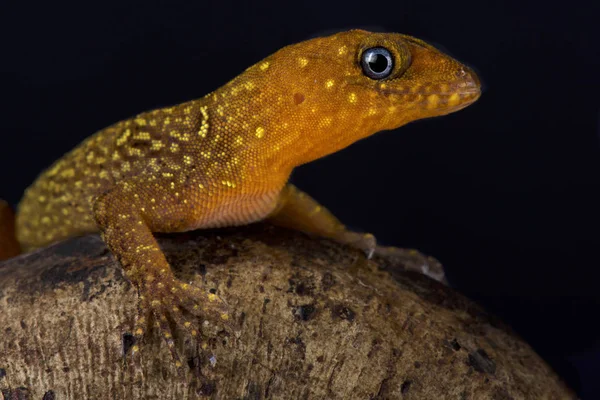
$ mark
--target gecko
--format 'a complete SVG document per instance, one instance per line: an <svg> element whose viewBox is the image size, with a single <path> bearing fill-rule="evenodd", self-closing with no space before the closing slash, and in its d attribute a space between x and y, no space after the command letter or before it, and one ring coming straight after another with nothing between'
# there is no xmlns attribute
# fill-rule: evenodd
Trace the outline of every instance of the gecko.
<svg viewBox="0 0 600 400"><path fill-rule="evenodd" d="M0 243L0 259L17 254L19 250L28 251L75 236L98 231L106 244L139 294L139 310L134 329L135 336L141 338L148 332L151 319L172 350L175 329L188 337L199 335L198 319L215 324L226 323L231 317L223 300L200 283L188 283L176 278L153 234L249 224L261 220L354 246L370 254L379 250L374 235L350 231L334 215L312 198L287 181L294 168L342 149L379 131L395 129L412 121L455 112L475 102L481 93L478 77L471 69L427 43L408 35L352 30L309 40L285 47L247 69L228 83L203 97L177 105L146 112L116 123L92 135L45 170L25 192L17 210L14 230L8 208L0 202Z"/></svg>

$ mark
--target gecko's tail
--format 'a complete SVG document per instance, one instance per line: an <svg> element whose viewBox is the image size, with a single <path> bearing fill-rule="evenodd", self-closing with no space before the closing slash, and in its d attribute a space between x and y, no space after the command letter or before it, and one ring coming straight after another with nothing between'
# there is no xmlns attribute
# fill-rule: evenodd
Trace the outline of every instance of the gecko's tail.
<svg viewBox="0 0 600 400"><path fill-rule="evenodd" d="M16 237L15 224L15 215L8 203L0 199L0 261L13 257L21 253L21 249Z"/></svg>

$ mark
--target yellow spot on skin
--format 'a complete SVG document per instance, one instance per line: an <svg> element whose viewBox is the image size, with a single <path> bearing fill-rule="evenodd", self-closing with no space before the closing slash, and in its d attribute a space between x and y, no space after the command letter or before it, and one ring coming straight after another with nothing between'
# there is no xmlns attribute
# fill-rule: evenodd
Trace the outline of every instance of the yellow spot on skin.
<svg viewBox="0 0 600 400"><path fill-rule="evenodd" d="M227 314L221 314L221 319L226 321L227 320L229 319L229 315Z"/></svg>
<svg viewBox="0 0 600 400"><path fill-rule="evenodd" d="M186 142L190 140L190 136L189 133L184 133L182 134L176 130L172 130L169 134L172 138L178 139L178 140Z"/></svg>
<svg viewBox="0 0 600 400"><path fill-rule="evenodd" d="M117 146L121 146L125 144L131 134L131 133L130 129L126 129L117 140L116 142Z"/></svg>
<svg viewBox="0 0 600 400"><path fill-rule="evenodd" d="M217 300L217 296L215 294L211 293L209 293L208 296L209 301L212 302L213 302Z"/></svg>
<svg viewBox="0 0 600 400"><path fill-rule="evenodd" d="M335 82L333 79L328 79L325 84L325 87L328 88L328 89L333 87Z"/></svg>
<svg viewBox="0 0 600 400"><path fill-rule="evenodd" d="M132 353L138 352L139 351L139 347L138 345L134 345L133 347L132 345ZM144 332L140 330L142 329L137 330L142 332L140 334L139 332L140 337L143 333Z"/></svg>
<svg viewBox="0 0 600 400"><path fill-rule="evenodd" d="M148 132L137 132L133 137L134 139L139 140L150 140L151 138L150 133Z"/></svg>
<svg viewBox="0 0 600 400"><path fill-rule="evenodd" d="M159 140L152 140L151 149L153 151L157 151L161 149L166 145Z"/></svg>
<svg viewBox="0 0 600 400"><path fill-rule="evenodd" d="M185 164L190 165L191 165L193 161L192 157L188 155L184 155L183 160Z"/></svg>
<svg viewBox="0 0 600 400"><path fill-rule="evenodd" d="M75 176L75 170L72 168L68 169L67 169L61 172L60 176L63 178L71 178Z"/></svg>
<svg viewBox="0 0 600 400"><path fill-rule="evenodd" d="M209 126L209 122L208 124L209 117L207 109L209 107L205 106L200 108L200 109L202 116L201 126L198 132L199 136L203 138L205 138L208 132Z"/></svg>
<svg viewBox="0 0 600 400"><path fill-rule="evenodd" d="M300 68L304 68L308 63L309 62L307 58L301 57L299 58L298 59L298 63L300 67Z"/></svg>
<svg viewBox="0 0 600 400"><path fill-rule="evenodd" d="M135 333L136 333L137 336L141 336L143 333L144 332L143 329L139 328L138 328Z"/></svg>
<svg viewBox="0 0 600 400"><path fill-rule="evenodd" d="M453 93L448 99L448 106L454 106L460 103L460 97L458 93Z"/></svg>
<svg viewBox="0 0 600 400"><path fill-rule="evenodd" d="M145 119L137 117L134 121L137 125L141 126L145 126L147 123L147 121Z"/></svg>
<svg viewBox="0 0 600 400"><path fill-rule="evenodd" d="M356 93L352 92L353 93L350 93L348 97L348 101L353 104L356 104L357 102L357 97Z"/></svg>
<svg viewBox="0 0 600 400"><path fill-rule="evenodd" d="M341 46L338 50L338 55L341 56L346 54L347 52L347 46L343 45L345 46Z"/></svg>
<svg viewBox="0 0 600 400"><path fill-rule="evenodd" d="M434 94L427 96L427 108L429 109L433 109L437 108L440 99L438 95Z"/></svg>
<svg viewBox="0 0 600 400"><path fill-rule="evenodd" d="M260 139L261 138L264 136L265 130L263 127L257 127L256 130L256 137Z"/></svg>
<svg viewBox="0 0 600 400"><path fill-rule="evenodd" d="M176 363L175 363L177 368L178 368L182 367L182 363L180 361L176 361Z"/></svg>
<svg viewBox="0 0 600 400"><path fill-rule="evenodd" d="M269 67L269 65L270 65L268 61L264 61L266 62L261 63L259 67L262 71L266 71Z"/></svg>

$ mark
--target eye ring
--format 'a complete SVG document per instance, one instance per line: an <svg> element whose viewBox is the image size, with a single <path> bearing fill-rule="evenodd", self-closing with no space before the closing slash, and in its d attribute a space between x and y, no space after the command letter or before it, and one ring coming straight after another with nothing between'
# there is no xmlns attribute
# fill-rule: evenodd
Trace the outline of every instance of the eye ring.
<svg viewBox="0 0 600 400"><path fill-rule="evenodd" d="M390 51L383 47L374 47L364 50L361 56L361 65L365 75L372 79L379 80L389 77L394 67L394 60Z"/></svg>

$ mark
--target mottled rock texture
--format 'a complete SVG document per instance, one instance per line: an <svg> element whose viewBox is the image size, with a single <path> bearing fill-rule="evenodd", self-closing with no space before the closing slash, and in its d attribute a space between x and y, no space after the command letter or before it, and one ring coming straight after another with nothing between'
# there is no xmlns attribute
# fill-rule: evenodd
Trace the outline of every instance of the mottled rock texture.
<svg viewBox="0 0 600 400"><path fill-rule="evenodd" d="M309 238L302 234L259 224L242 228L198 232L160 237L160 243L181 279L207 284L231 306L231 327L205 326L205 337L196 343L178 343L179 352L184 355L185 376L178 375L166 345L154 333L139 344L141 351L132 357L131 348L136 344L131 333L138 295L98 236L92 235L68 241L0 264L0 399L273 399L568 399L576 397L529 346L481 308L448 287L419 274L406 271L402 259L365 259L362 253L328 241Z"/></svg>

